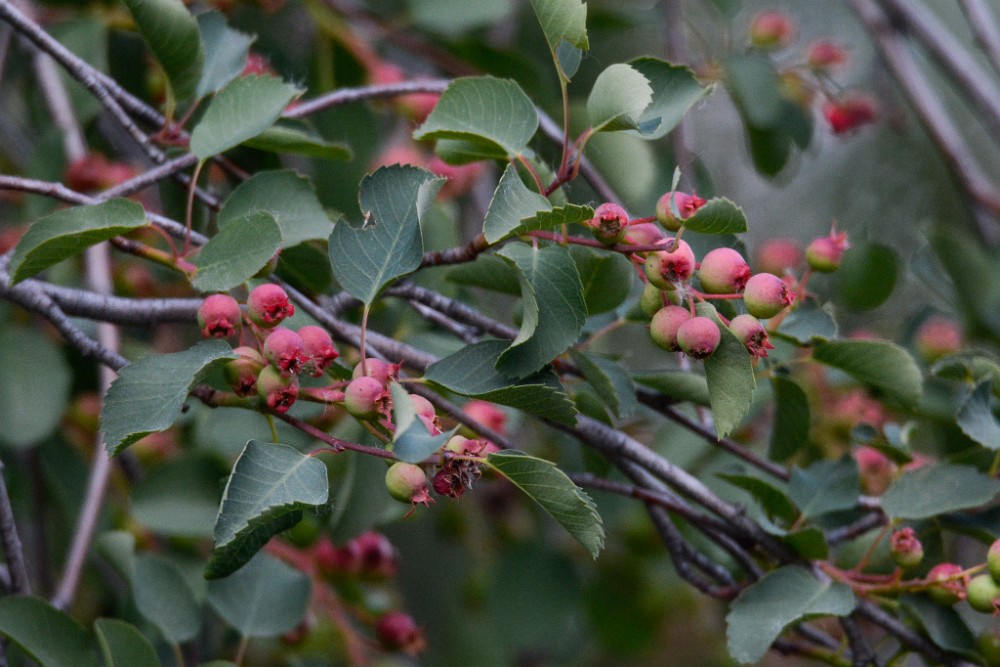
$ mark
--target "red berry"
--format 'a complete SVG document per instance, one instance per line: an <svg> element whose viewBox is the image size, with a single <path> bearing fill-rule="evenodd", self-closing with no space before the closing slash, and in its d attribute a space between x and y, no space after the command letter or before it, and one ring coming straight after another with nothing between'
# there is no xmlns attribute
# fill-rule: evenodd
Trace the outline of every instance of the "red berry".
<svg viewBox="0 0 1000 667"><path fill-rule="evenodd" d="M896 531L890 536L890 550L894 561L901 567L905 569L911 569L917 566L922 561L924 553L922 545L911 527L907 527Z"/></svg>
<svg viewBox="0 0 1000 667"><path fill-rule="evenodd" d="M717 324L710 317L696 316L681 324L677 330L677 343L684 352L697 359L704 359L711 355L718 347L721 341L721 332Z"/></svg>
<svg viewBox="0 0 1000 667"><path fill-rule="evenodd" d="M861 446L854 451L853 455L858 465L862 487L867 494L874 495L880 495L885 492L891 483L896 473L896 465L884 454L871 446Z"/></svg>
<svg viewBox="0 0 1000 667"><path fill-rule="evenodd" d="M296 375L284 375L272 365L263 368L257 378L257 391L259 396L264 399L268 407L279 413L286 413L298 398L299 383Z"/></svg>
<svg viewBox="0 0 1000 667"><path fill-rule="evenodd" d="M680 326L692 318L689 309L678 306L670 305L660 309L654 314L650 324L650 336L657 345L667 350L674 351L680 350L677 338L677 333Z"/></svg>
<svg viewBox="0 0 1000 667"><path fill-rule="evenodd" d="M616 203L606 202L596 208L594 218L585 222L586 226L590 227L594 236L603 243L607 245L613 245L624 240L628 224L629 216L623 207Z"/></svg>
<svg viewBox="0 0 1000 667"><path fill-rule="evenodd" d="M299 328L297 332L302 341L303 351L308 358L306 366L313 377L320 377L323 372L339 355L328 332L320 326L308 325Z"/></svg>
<svg viewBox="0 0 1000 667"><path fill-rule="evenodd" d="M249 396L257 392L257 377L266 364L264 357L255 349L245 346L234 348L234 352L240 355L237 359L227 362L223 369L225 379L238 396Z"/></svg>
<svg viewBox="0 0 1000 667"><path fill-rule="evenodd" d="M376 635L381 645L386 649L392 651L402 651L410 655L415 655L424 649L426 645L423 633L409 614L399 611L394 611L381 616L376 623Z"/></svg>
<svg viewBox="0 0 1000 667"><path fill-rule="evenodd" d="M344 403L345 407L349 413L359 419L368 420L376 418L384 407L386 392L384 386L377 380L371 377L363 376L351 381L346 387Z"/></svg>
<svg viewBox="0 0 1000 667"><path fill-rule="evenodd" d="M431 157L426 168L437 176L445 177L447 181L439 191L438 198L442 200L449 200L469 192L483 172L485 166L481 161L462 165L452 165L445 162L437 155Z"/></svg>
<svg viewBox="0 0 1000 667"><path fill-rule="evenodd" d="M768 350L774 348L769 339L768 333L758 319L748 314L741 314L732 319L729 325L730 330L742 341L755 363L761 358L768 356Z"/></svg>
<svg viewBox="0 0 1000 667"><path fill-rule="evenodd" d="M843 46L830 41L822 40L812 43L807 48L807 60L809 67L815 70L824 70L843 65L847 60L847 54Z"/></svg>
<svg viewBox="0 0 1000 667"><path fill-rule="evenodd" d="M816 272L832 272L839 268L844 251L850 247L846 232L837 232L833 229L828 236L818 238L813 240L806 249L806 257L810 267Z"/></svg>
<svg viewBox="0 0 1000 667"><path fill-rule="evenodd" d="M240 76L259 75L265 74L272 75L278 74L270 64L266 56L251 51L247 53L247 58L245 66Z"/></svg>
<svg viewBox="0 0 1000 667"><path fill-rule="evenodd" d="M701 285L703 291L712 294L729 294L741 292L751 274L749 266L741 254L734 249L722 247L711 250L704 256L698 270L698 274Z"/></svg>
<svg viewBox="0 0 1000 667"><path fill-rule="evenodd" d="M227 294L213 294L205 298L198 310L197 319L203 336L207 338L226 338L234 336L240 330L242 315L239 303L231 296Z"/></svg>
<svg viewBox="0 0 1000 667"><path fill-rule="evenodd" d="M678 231L683 224L683 220L688 218L706 203L705 199L692 194L671 191L661 196L656 205L656 215L659 222L664 228L670 231ZM674 215L675 208L679 215Z"/></svg>
<svg viewBox="0 0 1000 667"><path fill-rule="evenodd" d="M298 333L284 327L276 327L268 333L263 345L263 351L265 358L273 364L284 374L296 374L300 372L303 366L309 359L303 348L303 342Z"/></svg>
<svg viewBox="0 0 1000 667"><path fill-rule="evenodd" d="M800 266L803 259L803 251L798 243L792 240L779 238L765 241L758 249L755 256L755 265L758 272L771 273L780 277L785 275L789 271L794 271Z"/></svg>
<svg viewBox="0 0 1000 667"><path fill-rule="evenodd" d="M968 582L968 575L960 575L964 571L959 565L951 563L941 563L931 568L926 578L930 582L935 582L927 590L929 596L936 602L945 606L950 606L966 598L966 589Z"/></svg>
<svg viewBox="0 0 1000 667"><path fill-rule="evenodd" d="M678 284L686 283L693 276L696 263L693 251L684 240L668 242L667 247L671 248L673 243L676 243L676 248L672 250L654 251L647 255L644 269L649 281L661 289L674 290Z"/></svg>
<svg viewBox="0 0 1000 667"><path fill-rule="evenodd" d="M396 575L398 568L398 558L396 550L386 536L376 531L368 531L360 535L353 540L360 554L361 568L362 574L378 578L389 578Z"/></svg>
<svg viewBox="0 0 1000 667"><path fill-rule="evenodd" d="M324 536L316 543L313 553L314 562L319 573L325 577L329 577L342 574L356 574L361 569L361 551L359 546L353 541L341 548L336 547L330 539Z"/></svg>
<svg viewBox="0 0 1000 667"><path fill-rule="evenodd" d="M294 305L290 303L288 295L283 288L272 283L265 283L256 287L250 292L247 302L247 310L249 318L257 325L264 328L273 328L286 318L294 315Z"/></svg>
<svg viewBox="0 0 1000 667"><path fill-rule="evenodd" d="M784 308L792 303L793 295L789 290L787 284L780 278L768 273L759 273L750 277L744 288L743 299L749 313L758 318L767 319L781 312Z"/></svg>
<svg viewBox="0 0 1000 667"><path fill-rule="evenodd" d="M757 14L752 20L749 27L749 35L751 44L755 47L769 49L784 47L791 42L794 30L794 24L788 16L778 11L768 11Z"/></svg>
<svg viewBox="0 0 1000 667"><path fill-rule="evenodd" d="M873 122L877 115L876 105L870 97L861 93L848 93L838 100L830 100L823 105L822 112L824 117L835 134L843 134L855 129L862 125Z"/></svg>

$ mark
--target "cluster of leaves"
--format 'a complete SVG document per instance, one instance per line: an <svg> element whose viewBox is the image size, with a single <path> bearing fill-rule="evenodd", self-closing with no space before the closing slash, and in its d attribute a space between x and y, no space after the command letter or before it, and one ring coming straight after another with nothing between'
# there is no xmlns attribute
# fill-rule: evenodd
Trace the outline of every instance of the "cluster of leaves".
<svg viewBox="0 0 1000 667"><path fill-rule="evenodd" d="M0 265L0 293L13 320L50 321L74 351L72 368L58 344L18 323L0 329L2 427L0 442L29 453L26 466L83 490L79 473L65 470L96 438L130 476L115 526L102 525L94 547L119 590L98 586L92 608L68 615L80 574L68 565L52 605L32 592L16 562L21 547L0 493L0 528L13 594L0 598L0 632L12 642L11 665L30 657L43 665L159 665L172 648L174 663L326 665L335 646L353 661L371 656L363 638L402 596L348 576L322 582L306 558L320 534L341 544L378 524L396 532L404 563L425 560L435 579L415 564L405 593L441 664L501 664L530 649L576 653L549 636L557 624L578 615L575 581L586 578L585 608L602 652L627 653L649 645L667 612L655 560L668 554L679 579L727 605L728 653L741 663L756 663L772 648L837 664L868 664L913 651L937 662L985 661L962 609L936 606L926 595L928 569L946 560L949 536L962 533L987 544L995 540L1000 365L988 351L961 350L953 321L899 340L842 335L823 283L767 325L776 350L756 369L739 339L725 331L715 355L697 365L648 346L639 301L644 246L596 242L587 232L596 201L620 198L601 174L601 155L613 146L660 145L721 80L746 121L751 156L760 173L773 177L813 135L811 102L792 104L772 61L753 49L731 54L707 76L648 55L589 71L588 6L577 0L530 0L531 30L551 61L562 127L542 110L546 84L518 79L519 63L445 81L385 82L387 63L356 32L382 18L316 2L193 13L177 0L128 0L125 5L136 32L121 50L148 51L154 75L117 72L160 98L165 116L59 44L12 6L0 5L0 18L53 56L102 103L78 108L75 121L103 143L100 110L153 166L106 183L98 176L0 177L0 191L32 193L10 207L22 216ZM347 416L340 400L299 402L285 415L256 398L230 394L220 370L238 356L224 340L196 341L195 313L204 294L243 294L263 280L283 284L296 303L299 323L325 326L356 363L370 356L402 364L400 382L388 386L392 431ZM475 461L491 475L459 504L447 499L405 521L382 485L386 459L430 467L447 462L446 433L429 433L407 399L409 390L433 397L438 419L495 442L499 450ZM317 55L317 84L300 89L276 73L246 71L255 38L233 27L269 11L298 26L311 10L323 49L345 53L359 88L339 89ZM957 233L931 238L974 335L996 342L990 254ZM896 257L882 244L861 243L845 255L839 294L859 310L877 307L894 291ZM712 198L683 224L685 239L700 248L741 247L749 225L743 210L724 197ZM79 281L74 261L106 241L123 253L103 269L121 278L118 297L60 283ZM915 528L928 553L916 571L893 568L884 536L901 524ZM521 618L488 659L468 646L478 618ZM66 315L166 332L161 342L139 333L121 348ZM702 179L703 166L688 162L630 206L643 213L682 177ZM580 546L563 544L512 490L517 488L578 542L597 564L571 562ZM461 410L480 400L503 407L517 428L499 430ZM366 164L379 121L407 154ZM102 464L90 465L90 503L111 508ZM84 513L69 542L87 551L99 512ZM454 557L450 545L488 540L496 558ZM698 303L699 313L727 319L741 312L742 302ZM99 386L88 355L119 372L109 387ZM470 62L499 62L485 42L466 49ZM540 601L536 618L510 601L525 590ZM464 52L458 40L449 54L421 43L446 68ZM670 444L698 440L707 465ZM40 80L34 93L49 99L67 83ZM839 618L840 635L810 621L818 616ZM422 645L378 635L386 650ZM889 639L871 650L860 625ZM352 369L335 363L329 375L345 382ZM422 112L414 92L440 96ZM498 19L469 10L473 28ZM35 573L43 595L50 574ZM367 104L387 96L388 109ZM80 495L58 498L72 508Z"/></svg>

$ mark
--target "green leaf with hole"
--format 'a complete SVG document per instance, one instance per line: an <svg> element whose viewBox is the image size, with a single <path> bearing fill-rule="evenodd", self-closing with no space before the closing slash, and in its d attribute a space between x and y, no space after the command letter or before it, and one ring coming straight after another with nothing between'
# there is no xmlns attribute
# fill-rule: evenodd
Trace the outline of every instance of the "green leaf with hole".
<svg viewBox="0 0 1000 667"><path fill-rule="evenodd" d="M72 379L72 372L62 349L45 336L40 336L38 330L27 327L0 327L0 365L4 370L0 375L0 412L3 416L3 425L0 429L0 443L15 447L26 447L38 444L57 431L69 402Z"/></svg>
<svg viewBox="0 0 1000 667"><path fill-rule="evenodd" d="M308 576L266 553L260 553L238 571L223 579L216 579L209 582L207 599L212 608L230 625L246 637L277 637L295 628L302 620L306 613L311 595L311 582Z"/></svg>
<svg viewBox="0 0 1000 667"><path fill-rule="evenodd" d="M886 514L895 519L922 519L934 517L944 513L978 507L991 501L1000 490L1000 482L974 468L967 466L938 463L907 471L897 478L882 497L882 507Z"/></svg>
<svg viewBox="0 0 1000 667"><path fill-rule="evenodd" d="M488 77L458 78L450 84L427 119L414 133L414 138L422 140L455 139L477 147L482 156L503 159L521 155L537 130L539 121L534 104L515 81Z"/></svg>
<svg viewBox="0 0 1000 667"><path fill-rule="evenodd" d="M201 607L178 565L164 556L152 553L147 553L136 556L132 589L135 606L141 614L158 628L169 641L178 643L190 640L200 632L202 618Z"/></svg>
<svg viewBox="0 0 1000 667"><path fill-rule="evenodd" d="M428 367L425 379L458 394L481 399L512 407L559 422L571 424L575 423L576 412L573 404L564 393L555 374L548 368L524 378L514 380L503 377L495 369L498 357L508 346L507 341L489 340L470 345Z"/></svg>
<svg viewBox="0 0 1000 667"><path fill-rule="evenodd" d="M195 94L202 74L205 54L197 21L181 0L126 0L126 4L134 19L140 32L159 64L163 67L176 100L182 102Z"/></svg>
<svg viewBox="0 0 1000 667"><path fill-rule="evenodd" d="M587 104L589 122L592 132L628 130L637 130L642 134L650 134L659 126L660 118L648 119L641 124L640 120L653 98L653 91L646 77L630 65L618 63L609 66L599 74L593 85Z"/></svg>
<svg viewBox="0 0 1000 667"><path fill-rule="evenodd" d="M233 29L228 26L225 17L218 11L208 11L197 15L197 22L206 55L196 93L199 98L218 91L241 74L246 66L250 47L257 37Z"/></svg>
<svg viewBox="0 0 1000 667"><path fill-rule="evenodd" d="M743 664L754 663L761 659L787 626L795 622L816 616L846 616L853 611L856 601L850 588L838 582L819 581L806 568L790 565L778 568L744 589L732 603L727 618L727 643L731 657Z"/></svg>
<svg viewBox="0 0 1000 667"><path fill-rule="evenodd" d="M277 77L265 75L252 75L238 78L231 82L216 95L192 132L190 142L190 150L201 160L220 154L262 133L274 124L289 103L302 93L299 89Z"/></svg>
<svg viewBox="0 0 1000 667"><path fill-rule="evenodd" d="M254 148L280 154L289 154L329 160L350 160L353 154L350 148L338 143L328 141L306 130L286 125L274 125L255 137L246 141L245 145Z"/></svg>
<svg viewBox="0 0 1000 667"><path fill-rule="evenodd" d="M808 398L803 390L795 381L783 376L774 376L771 381L775 407L772 431L770 440L769 457L777 461L785 461L808 444L811 418Z"/></svg>
<svg viewBox="0 0 1000 667"><path fill-rule="evenodd" d="M726 437L736 428L749 411L752 402L756 384L750 357L743 343L727 327L722 324L714 307L705 303L697 305L698 315L709 317L719 325L721 333L720 344L713 354L704 360L705 373L715 425L719 437Z"/></svg>
<svg viewBox="0 0 1000 667"><path fill-rule="evenodd" d="M68 615L54 608L46 601L36 597L17 595L6 595L0 599L0 633L25 652L42 667L100 667L86 630Z"/></svg>
<svg viewBox="0 0 1000 667"><path fill-rule="evenodd" d="M491 453L486 460L490 467L513 483L536 502L582 544L595 559L604 545L604 532L601 518L589 496L552 463L514 450Z"/></svg>
<svg viewBox="0 0 1000 667"><path fill-rule="evenodd" d="M340 285L353 296L370 305L381 290L392 281L419 268L423 253L420 220L431 205L444 180L418 167L396 165L381 168L361 181L359 198L364 220L361 225L353 225L341 220L335 226L329 238L328 250L333 273Z"/></svg>
<svg viewBox="0 0 1000 667"><path fill-rule="evenodd" d="M323 507L329 499L329 488L326 466L319 460L302 454L287 445L250 440L236 461L226 486L215 525L213 550L204 574L208 579L225 577L244 566L272 536L299 522L303 509Z"/></svg>
<svg viewBox="0 0 1000 667"><path fill-rule="evenodd" d="M649 140L663 137L678 124L689 109L711 91L711 87L702 86L697 80L690 68L673 64L663 60L651 57L642 57L629 62L630 66L641 74L648 80L652 93L652 99L637 121L640 127L653 127L651 131L637 133L641 138Z"/></svg>
<svg viewBox="0 0 1000 667"><path fill-rule="evenodd" d="M956 422L964 434L981 445L990 449L1000 449L1000 427L992 407L992 380L988 379L977 384L963 402L956 414Z"/></svg>
<svg viewBox="0 0 1000 667"><path fill-rule="evenodd" d="M820 461L805 468L793 467L789 484L789 497L799 508L806 519L833 512L851 509L856 506L858 497L861 492L858 466L852 457L846 455L837 461Z"/></svg>
<svg viewBox="0 0 1000 667"><path fill-rule="evenodd" d="M922 394L922 374L916 363L906 350L888 341L870 340L844 340L823 342L816 345L813 352L813 360L844 371L860 382L880 391L904 405L917 405Z"/></svg>
<svg viewBox="0 0 1000 667"><path fill-rule="evenodd" d="M522 324L518 336L498 359L497 370L507 378L521 378L538 371L550 363L552 359L577 341L586 319L586 307L576 266L566 249L561 246L534 247L519 243L506 246L496 254L518 269L523 307Z"/></svg>
<svg viewBox="0 0 1000 667"><path fill-rule="evenodd" d="M273 216L280 230L280 248L289 248L308 240L326 240L334 227L320 202L310 181L305 177L291 170L260 171L238 186L227 198L218 217L219 228L224 229L231 223L261 210Z"/></svg>
<svg viewBox="0 0 1000 667"><path fill-rule="evenodd" d="M117 379L110 386L101 408L100 429L104 435L105 445L112 457L146 435L167 429L180 417L182 408L191 389L212 366L237 357L228 344L220 340L202 341L185 351L169 354L151 354L122 368Z"/></svg>
<svg viewBox="0 0 1000 667"><path fill-rule="evenodd" d="M94 622L95 631L106 667L160 667L160 662L155 650L149 640L134 626L124 621L108 618L100 618Z"/></svg>
<svg viewBox="0 0 1000 667"><path fill-rule="evenodd" d="M686 229L705 234L734 234L747 232L747 223L745 215L742 209L726 198L713 198L709 200L690 217L684 220L683 224Z"/></svg>
<svg viewBox="0 0 1000 667"><path fill-rule="evenodd" d="M36 221L20 239L11 258L8 268L13 285L38 273L59 262L82 253L89 247L147 225L144 209L139 203L124 199L113 199L99 204L79 206L59 211Z"/></svg>
<svg viewBox="0 0 1000 667"><path fill-rule="evenodd" d="M253 210L231 220L201 248L192 262L198 269L191 282L194 287L202 292L224 292L245 283L264 268L280 248L282 238L281 231L275 218L267 211Z"/></svg>

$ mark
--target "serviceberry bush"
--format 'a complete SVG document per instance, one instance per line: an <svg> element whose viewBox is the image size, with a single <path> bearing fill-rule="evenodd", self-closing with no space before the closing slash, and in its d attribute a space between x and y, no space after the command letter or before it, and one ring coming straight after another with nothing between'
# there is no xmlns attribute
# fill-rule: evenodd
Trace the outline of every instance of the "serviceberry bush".
<svg viewBox="0 0 1000 667"><path fill-rule="evenodd" d="M948 12L904 0L856 0L781 9L750 1L631 3L567 0L356 2L337 0L158 0L66 4L0 0L0 482L0 664L54 667L665 664L1000 665L1000 471L998 270L1000 123L1000 16L984 2L969 0Z"/></svg>

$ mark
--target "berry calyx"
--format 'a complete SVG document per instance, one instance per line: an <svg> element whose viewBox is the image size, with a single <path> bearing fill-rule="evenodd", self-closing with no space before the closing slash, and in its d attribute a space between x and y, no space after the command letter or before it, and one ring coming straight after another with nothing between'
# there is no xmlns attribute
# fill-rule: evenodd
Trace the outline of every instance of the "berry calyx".
<svg viewBox="0 0 1000 667"><path fill-rule="evenodd" d="M274 366L268 365L262 369L257 379L257 393L265 402L269 408L279 413L286 413L298 398L299 384L297 376L291 375L284 375Z"/></svg>
<svg viewBox="0 0 1000 667"><path fill-rule="evenodd" d="M838 233L832 229L830 235L814 239L806 249L806 257L809 265L814 271L826 273L835 271L840 265L843 253L849 246L846 232Z"/></svg>
<svg viewBox="0 0 1000 667"><path fill-rule="evenodd" d="M429 505L433 500L429 493L429 483L426 475L421 467L414 464L402 462L395 462L387 471L385 477L385 483L390 496L401 502L413 505L420 504Z"/></svg>
<svg viewBox="0 0 1000 667"><path fill-rule="evenodd" d="M751 275L749 265L739 252L731 248L722 247L711 250L703 257L698 271L698 275L703 292L714 294L728 294L737 293L742 291Z"/></svg>
<svg viewBox="0 0 1000 667"><path fill-rule="evenodd" d="M650 324L650 336L657 345L669 351L677 351L681 349L678 343L677 334L679 327L692 318L690 311L683 307L671 305L662 308L654 314Z"/></svg>
<svg viewBox="0 0 1000 667"><path fill-rule="evenodd" d="M284 327L275 327L269 333L263 344L263 352L266 359L275 366L284 374L296 374L301 371L305 363L309 360L309 356L304 352L302 339L296 332Z"/></svg>
<svg viewBox="0 0 1000 667"><path fill-rule="evenodd" d="M308 358L305 367L312 377L319 377L332 362L339 357L339 353L336 349L329 333L321 327L313 325L309 325L298 328L297 333L302 341L302 348L304 353Z"/></svg>
<svg viewBox="0 0 1000 667"><path fill-rule="evenodd" d="M590 228L595 238L607 245L613 245L621 242L625 239L629 216L623 207L616 203L606 202L596 207L594 218L583 223Z"/></svg>
<svg viewBox="0 0 1000 667"><path fill-rule="evenodd" d="M207 338L228 338L237 334L241 326L242 314L239 303L231 296L227 294L212 294L204 299L197 312L197 320L203 336Z"/></svg>
<svg viewBox="0 0 1000 667"><path fill-rule="evenodd" d="M990 574L983 574L972 578L967 587L966 592L968 602L973 609L985 613L993 614L1000 611L1000 587Z"/></svg>
<svg viewBox="0 0 1000 667"><path fill-rule="evenodd" d="M655 251L647 254L644 270L650 282L660 288L666 290L675 290L678 284L686 283L694 274L696 262L694 254L690 246L683 240L668 242L668 249L672 243L676 243L676 247L672 250Z"/></svg>
<svg viewBox="0 0 1000 667"><path fill-rule="evenodd" d="M415 655L423 650L426 646L426 642L420 629L410 615L401 611L394 611L381 616L377 621L375 631L380 644L386 649L392 651L402 651L410 655Z"/></svg>
<svg viewBox="0 0 1000 667"><path fill-rule="evenodd" d="M294 315L294 307L284 289L272 283L265 283L256 287L250 292L247 302L247 313L251 320L258 326L265 328L275 327L288 317Z"/></svg>
<svg viewBox="0 0 1000 667"><path fill-rule="evenodd" d="M776 49L788 45L792 40L794 29L794 25L791 19L783 13L775 11L768 11L757 14L751 21L748 32L751 44L757 48L766 49Z"/></svg>
<svg viewBox="0 0 1000 667"><path fill-rule="evenodd" d="M696 316L682 323L677 330L677 344L686 354L697 359L704 359L711 355L718 347L721 341L721 332L717 324L710 317Z"/></svg>
<svg viewBox="0 0 1000 667"><path fill-rule="evenodd" d="M911 569L917 566L922 561L924 553L922 545L912 528L908 527L895 531L890 538L890 551L893 559L902 569Z"/></svg>
<svg viewBox="0 0 1000 667"><path fill-rule="evenodd" d="M744 303L749 313L757 318L766 319L776 315L793 302L793 295L784 281L773 274L767 273L759 273L750 277L745 286L743 296Z"/></svg>
<svg viewBox="0 0 1000 667"><path fill-rule="evenodd" d="M670 191L661 196L656 205L656 216L659 223L669 231L677 231L683 226L683 221L691 216L706 203L706 200L693 194ZM673 213L676 208L677 214Z"/></svg>
<svg viewBox="0 0 1000 667"><path fill-rule="evenodd" d="M226 363L222 370L227 382L236 394L243 397L253 395L257 390L257 377L267 362L259 352L253 348L241 345L233 350L240 357Z"/></svg>
<svg viewBox="0 0 1000 667"><path fill-rule="evenodd" d="M755 363L761 358L768 356L768 350L775 348L770 342L767 331L756 317L748 314L741 314L732 319L729 325L730 329L745 346Z"/></svg>
<svg viewBox="0 0 1000 667"><path fill-rule="evenodd" d="M941 563L931 568L927 575L927 580L934 583L927 590L928 595L937 603L946 606L951 606L965 598L968 581L968 575L961 575L963 569L959 565L951 563Z"/></svg>
<svg viewBox="0 0 1000 667"><path fill-rule="evenodd" d="M374 378L366 376L362 376L351 381L346 387L344 402L345 407L350 414L359 419L368 420L376 418L383 408L385 393L384 386Z"/></svg>

